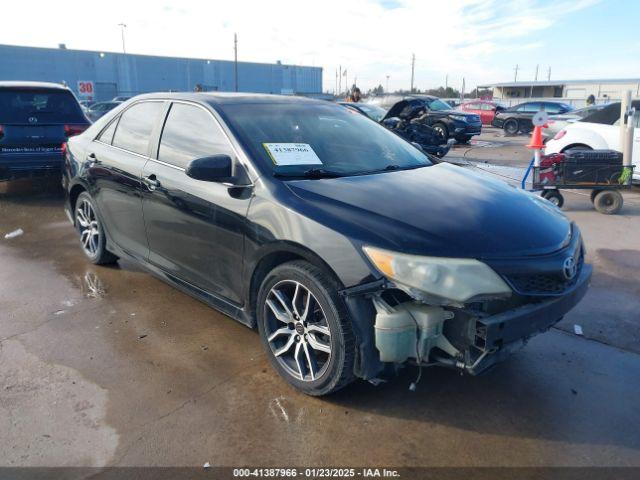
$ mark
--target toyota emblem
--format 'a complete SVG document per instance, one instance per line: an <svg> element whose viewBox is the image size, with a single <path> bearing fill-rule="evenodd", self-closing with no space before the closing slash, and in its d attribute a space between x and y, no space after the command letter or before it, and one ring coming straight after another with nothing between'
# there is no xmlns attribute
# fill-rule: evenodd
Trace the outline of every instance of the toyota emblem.
<svg viewBox="0 0 640 480"><path fill-rule="evenodd" d="M566 258L563 264L563 273L564 277L568 280L572 280L576 276L577 272L577 266L574 256Z"/></svg>
<svg viewBox="0 0 640 480"><path fill-rule="evenodd" d="M38 119L37 118L32 116L28 118L29 123L37 123L38 121Z"/></svg>

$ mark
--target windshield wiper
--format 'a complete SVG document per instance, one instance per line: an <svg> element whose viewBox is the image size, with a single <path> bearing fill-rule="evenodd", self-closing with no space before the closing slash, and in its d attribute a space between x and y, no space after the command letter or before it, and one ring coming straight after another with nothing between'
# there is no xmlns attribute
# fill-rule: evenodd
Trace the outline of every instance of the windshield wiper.
<svg viewBox="0 0 640 480"><path fill-rule="evenodd" d="M278 172L274 173L275 176L280 177L300 177L313 179L330 178L335 178L345 176L345 174L339 172L328 170L321 168L311 168L301 172Z"/></svg>
<svg viewBox="0 0 640 480"><path fill-rule="evenodd" d="M414 169L423 167L428 166L423 164L415 165L410 165L402 166L395 164L391 164L384 167L384 168L366 171L359 172L358 175L365 175L385 172L389 171L404 170Z"/></svg>

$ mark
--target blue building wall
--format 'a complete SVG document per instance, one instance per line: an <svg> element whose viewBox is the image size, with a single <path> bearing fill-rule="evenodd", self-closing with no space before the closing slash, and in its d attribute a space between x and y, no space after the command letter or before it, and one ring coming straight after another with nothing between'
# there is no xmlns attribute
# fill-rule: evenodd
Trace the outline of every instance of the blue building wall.
<svg viewBox="0 0 640 480"><path fill-rule="evenodd" d="M93 81L95 90L94 100L108 100L117 95L130 95L158 91L193 91L196 85L201 85L205 91L234 91L234 65L233 61L180 58L65 49L58 49L0 45L0 80L23 80L57 82L64 82L78 95L78 81ZM243 92L316 94L322 92L322 68L290 65L238 62L238 90Z"/></svg>

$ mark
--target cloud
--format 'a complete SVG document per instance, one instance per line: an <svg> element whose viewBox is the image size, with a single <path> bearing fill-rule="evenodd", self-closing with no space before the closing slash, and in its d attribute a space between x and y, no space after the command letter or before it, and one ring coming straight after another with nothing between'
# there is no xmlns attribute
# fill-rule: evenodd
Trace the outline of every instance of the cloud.
<svg viewBox="0 0 640 480"><path fill-rule="evenodd" d="M10 2L3 6L3 17L17 20L3 23L0 43L52 46L65 42L69 48L117 51L121 50L119 22L126 23L127 51L146 54L228 59L233 58L233 33L237 31L239 40L239 60L289 63L324 67L324 88L331 90L335 83L335 70L341 66L348 69L350 83L356 74L359 83L366 89L386 82L387 74L391 88L409 87L411 53L416 55L416 84L422 88L443 84L445 75L449 73L450 85L457 85L466 74L468 85L502 78L512 67L498 61L498 57L523 50L533 51L543 46L543 32L577 11L590 7L598 0L558 0L554 2L535 0L500 2L492 0L448 0L444 2L417 0L326 0L314 3L297 0L273 0L268 2L215 0L211 1L186 0L161 2L112 0L97 16L94 8L59 9L54 3L46 1Z"/></svg>

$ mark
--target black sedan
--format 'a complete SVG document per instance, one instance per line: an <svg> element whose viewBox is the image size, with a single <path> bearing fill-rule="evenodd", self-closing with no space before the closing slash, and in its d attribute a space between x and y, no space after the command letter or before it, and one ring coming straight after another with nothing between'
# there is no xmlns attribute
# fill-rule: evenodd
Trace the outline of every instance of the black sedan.
<svg viewBox="0 0 640 480"><path fill-rule="evenodd" d="M539 111L543 110L550 115L557 115L566 113L573 110L572 106L564 103L554 102L543 102L538 101L534 102L526 102L503 110L497 111L492 122L493 126L504 129L505 133L513 136L519 132L528 132L533 129L532 120L533 116Z"/></svg>
<svg viewBox="0 0 640 480"><path fill-rule="evenodd" d="M168 93L139 96L113 110L68 144L64 181L68 211L88 261L103 265L125 258L135 260L162 279L258 331L271 364L289 383L308 394L323 395L344 387L356 378L373 379L395 370L394 365L410 362L426 366L440 365L471 374L481 372L562 318L585 294L592 269L585 261L580 230L549 202L537 196L446 163L433 165L426 155L380 125L335 104L293 97L242 94Z"/></svg>

